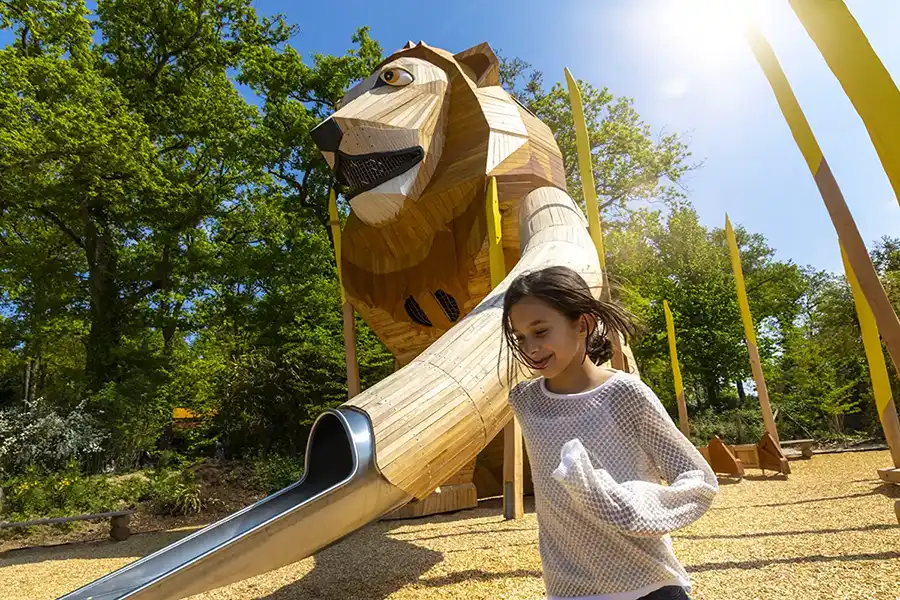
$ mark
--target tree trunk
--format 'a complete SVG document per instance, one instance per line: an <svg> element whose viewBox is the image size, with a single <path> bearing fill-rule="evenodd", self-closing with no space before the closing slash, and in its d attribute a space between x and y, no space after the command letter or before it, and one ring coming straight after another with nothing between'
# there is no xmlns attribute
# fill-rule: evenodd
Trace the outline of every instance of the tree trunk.
<svg viewBox="0 0 900 600"><path fill-rule="evenodd" d="M39 396L38 390L44 386L39 386L39 383L42 379L41 372L45 370L39 354L37 357L32 360L31 388L30 390L29 397L33 399Z"/></svg>
<svg viewBox="0 0 900 600"><path fill-rule="evenodd" d="M708 406L715 407L718 405L718 382L709 379L706 383L706 388L707 402Z"/></svg>
<svg viewBox="0 0 900 600"><path fill-rule="evenodd" d="M167 353L171 351L172 345L177 328L177 322L183 302L179 301L170 306L169 301L165 301L160 305L163 312L164 323L162 330L164 341L164 349Z"/></svg>
<svg viewBox="0 0 900 600"><path fill-rule="evenodd" d="M118 360L117 356L122 334L121 311L121 301L117 279L117 263L116 248L107 229L96 224L89 210L84 210L85 235L84 239L89 269L90 309L90 328L86 351L86 371L91 389L98 390L106 383L115 379L117 375Z"/></svg>
<svg viewBox="0 0 900 600"><path fill-rule="evenodd" d="M744 388L743 383L741 380L736 381L736 386L738 394L739 400L738 407L743 407L746 401L746 397Z"/></svg>
<svg viewBox="0 0 900 600"><path fill-rule="evenodd" d="M23 391L23 403L27 404L30 399L30 392L31 388L30 383L32 367L32 358L27 358L25 366L24 382Z"/></svg>
<svg viewBox="0 0 900 600"><path fill-rule="evenodd" d="M171 262L170 257L172 241L168 241L164 246L162 260L160 266L162 272L158 274L160 282L161 297L159 313L164 344L164 350L167 354L171 351L172 345L177 329L178 316L183 305L183 301L179 300L174 303L170 301L169 293L172 287L171 282Z"/></svg>

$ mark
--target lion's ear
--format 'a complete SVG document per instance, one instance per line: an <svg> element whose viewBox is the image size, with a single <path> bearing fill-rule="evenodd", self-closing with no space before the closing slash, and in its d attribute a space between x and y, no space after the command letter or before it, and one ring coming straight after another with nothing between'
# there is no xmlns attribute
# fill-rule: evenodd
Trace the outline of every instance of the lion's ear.
<svg viewBox="0 0 900 600"><path fill-rule="evenodd" d="M487 42L484 42L454 55L455 59L473 72L475 82L478 87L482 87L500 85L499 70L499 60Z"/></svg>

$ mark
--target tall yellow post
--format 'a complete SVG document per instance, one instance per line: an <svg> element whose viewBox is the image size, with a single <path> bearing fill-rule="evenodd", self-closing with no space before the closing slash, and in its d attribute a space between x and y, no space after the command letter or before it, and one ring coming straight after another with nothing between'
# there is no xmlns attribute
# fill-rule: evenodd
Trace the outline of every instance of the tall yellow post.
<svg viewBox="0 0 900 600"><path fill-rule="evenodd" d="M861 335L867 359L877 410L892 457L895 470L900 469L900 426L894 401L880 339L872 312L863 295L843 247L840 248L846 275L852 291L860 325Z"/></svg>
<svg viewBox="0 0 900 600"><path fill-rule="evenodd" d="M337 210L335 190L331 189L329 197L329 213L339 282L343 319L343 326L347 377L348 397L351 398L360 393L360 383L356 347L356 334L354 309L346 297L342 280L341 265L341 226Z"/></svg>
<svg viewBox="0 0 900 600"><path fill-rule="evenodd" d="M521 518L524 514L523 450L521 426L514 415L504 429L503 496L503 513L506 520ZM486 208L490 273L492 288L495 288L507 277L502 245L502 234L496 177L489 177L487 185Z"/></svg>
<svg viewBox="0 0 900 600"><path fill-rule="evenodd" d="M780 447L780 442L769 400L766 383L762 369L755 332L746 291L739 251L737 245L735 235L730 220L726 214L726 236L730 252L739 306L743 323L746 341L750 357L751 367L760 403L765 429Z"/></svg>
<svg viewBox="0 0 900 600"><path fill-rule="evenodd" d="M842 250L849 266L848 277L852 273L860 293L865 299L879 333L884 341L896 369L900 370L900 322L875 270L846 202L784 73L770 45L758 29L752 25L747 28L748 42L770 85L798 147L801 152L816 183L839 238ZM885 432L886 439L897 426L897 416L886 410L886 418L891 422Z"/></svg>
<svg viewBox="0 0 900 600"><path fill-rule="evenodd" d="M861 28L842 0L790 0L791 6L842 87L863 121L897 198L900 203L900 91L886 68L875 52Z"/></svg>
<svg viewBox="0 0 900 600"><path fill-rule="evenodd" d="M668 341L677 403L679 418L679 426L681 431L685 436L689 436L689 425L682 379L677 354L674 324L673 317L667 300L664 300L664 309L667 326Z"/></svg>
<svg viewBox="0 0 900 600"><path fill-rule="evenodd" d="M496 288L506 276L506 270L502 244L502 231L496 177L489 177L487 184L487 218L490 273L492 288Z"/></svg>
<svg viewBox="0 0 900 600"><path fill-rule="evenodd" d="M579 170L587 213L589 232L597 251L601 269L602 283L601 298L607 301L611 299L602 230L599 214L599 209L594 182L590 146L579 88L576 81L567 67L565 71L575 131ZM613 348L612 366L616 369L625 370L626 366L619 335L610 335Z"/></svg>

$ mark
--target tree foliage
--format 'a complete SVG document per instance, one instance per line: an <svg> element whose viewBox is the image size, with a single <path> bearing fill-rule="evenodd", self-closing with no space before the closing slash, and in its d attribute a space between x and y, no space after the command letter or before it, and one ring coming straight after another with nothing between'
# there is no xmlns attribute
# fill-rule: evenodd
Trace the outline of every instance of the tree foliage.
<svg viewBox="0 0 900 600"><path fill-rule="evenodd" d="M260 18L246 0L175 2L114 0L89 13L83 2L15 1L0 5L1 25L13 33L13 42L0 51L0 245L4 402L14 404L44 396L68 410L85 401L111 434L110 451L130 458L156 443L176 404L220 413L222 431L239 444L268 444L274 426L291 451L302 451L305 432L318 411L345 396L340 312L326 203L329 179L323 160L309 138L309 130L333 107L349 84L368 74L382 52L362 27L345 57L316 55L310 65L287 43L297 30L280 16ZM390 368L383 346L360 324L362 371L369 382ZM247 86L264 100L259 108L241 93L239 85Z"/></svg>
<svg viewBox="0 0 900 600"><path fill-rule="evenodd" d="M279 15L260 17L247 0L109 0L90 12L83 0L8 0L0 3L0 27L12 35L0 54L0 464L4 470L22 470L24 456L48 470L79 459L84 467L102 468L100 455L123 467L179 443L182 452L211 454L217 438L231 455L302 454L310 426L321 411L346 399L342 319L327 204L331 176L308 132L332 111L348 86L367 76L383 57L379 44L361 26L345 54L301 56L290 43L299 30ZM640 118L631 100L580 81L593 154L595 181L607 232L610 271L618 295L641 319L644 332L633 344L645 378L665 400L673 397L661 300L672 304L691 414L701 433L721 431L736 438L756 435L748 366L723 231L702 226L688 200L684 176L695 167L682 134L658 134ZM762 236L736 228L773 403L795 427L813 431L878 430L852 300L843 278L778 260ZM503 85L553 129L563 153L570 192L581 198L568 93L559 82L546 90L542 76L518 57L501 63ZM394 359L361 320L356 321L363 388L392 372ZM900 305L900 241L885 237L871 251L890 296ZM178 437L169 429L173 407L187 407L204 416L200 426Z"/></svg>
<svg viewBox="0 0 900 600"><path fill-rule="evenodd" d="M685 138L679 134L654 134L650 126L641 119L630 98L614 96L607 88L596 88L587 82L578 79L592 156L593 176L601 212L607 209L622 211L637 201L676 204L685 199L684 175L699 165L688 162L691 156ZM530 64L519 58L501 57L501 85L552 129L563 155L569 192L581 203L583 196L578 169L574 127L567 88L557 81L548 91L544 86L542 73L531 68Z"/></svg>

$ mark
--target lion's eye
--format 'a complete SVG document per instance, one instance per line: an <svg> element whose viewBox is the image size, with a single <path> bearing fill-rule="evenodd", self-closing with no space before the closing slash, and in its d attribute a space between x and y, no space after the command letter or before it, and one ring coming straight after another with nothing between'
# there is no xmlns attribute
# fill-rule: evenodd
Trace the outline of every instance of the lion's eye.
<svg viewBox="0 0 900 600"><path fill-rule="evenodd" d="M385 83L392 86L401 87L407 85L413 81L413 77L411 73L399 67L390 67L381 72L380 79Z"/></svg>

